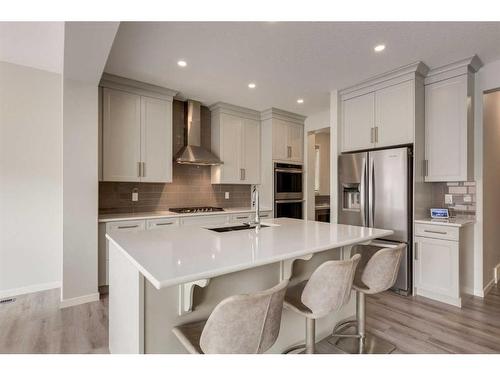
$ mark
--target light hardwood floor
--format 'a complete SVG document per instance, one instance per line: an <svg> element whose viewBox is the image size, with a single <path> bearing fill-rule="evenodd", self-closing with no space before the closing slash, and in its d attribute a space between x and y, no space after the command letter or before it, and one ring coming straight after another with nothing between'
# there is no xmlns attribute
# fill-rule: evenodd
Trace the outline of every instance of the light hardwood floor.
<svg viewBox="0 0 500 375"><path fill-rule="evenodd" d="M461 309L419 297L403 297L388 293L367 297L367 330L397 345L396 353L500 353L500 287L495 286L485 299L474 297L467 300ZM49 291L18 296L16 303L0 305L0 353L108 353L107 320L107 297L100 301L59 310L59 289ZM330 351L323 342L317 346L320 351Z"/></svg>

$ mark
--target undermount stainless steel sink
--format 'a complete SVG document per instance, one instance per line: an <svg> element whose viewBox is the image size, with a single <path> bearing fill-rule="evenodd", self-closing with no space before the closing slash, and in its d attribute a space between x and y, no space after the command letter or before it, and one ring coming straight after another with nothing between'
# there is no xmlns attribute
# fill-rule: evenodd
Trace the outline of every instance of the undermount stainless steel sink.
<svg viewBox="0 0 500 375"><path fill-rule="evenodd" d="M217 232L221 233L222 232L238 231L243 230L255 229L257 225L243 224L238 224L240 225L222 227L210 228L206 228L206 229ZM269 225L265 225L261 224L260 227L262 228L269 227Z"/></svg>

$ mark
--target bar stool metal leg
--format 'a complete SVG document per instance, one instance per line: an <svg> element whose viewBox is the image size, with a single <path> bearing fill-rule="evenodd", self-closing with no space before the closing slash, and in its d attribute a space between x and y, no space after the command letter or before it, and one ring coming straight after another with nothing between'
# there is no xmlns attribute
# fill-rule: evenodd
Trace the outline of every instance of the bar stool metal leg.
<svg viewBox="0 0 500 375"><path fill-rule="evenodd" d="M315 350L315 319L307 318L306 319L306 354L314 354Z"/></svg>
<svg viewBox="0 0 500 375"><path fill-rule="evenodd" d="M348 334L344 333L344 330L349 327L348 322L343 323L340 328L333 333L332 338L329 342L345 353L358 354L388 354L395 350L395 346L385 340L373 335L367 333L365 328L366 324L365 298L365 294L357 290L356 297L357 301L356 316L356 334Z"/></svg>

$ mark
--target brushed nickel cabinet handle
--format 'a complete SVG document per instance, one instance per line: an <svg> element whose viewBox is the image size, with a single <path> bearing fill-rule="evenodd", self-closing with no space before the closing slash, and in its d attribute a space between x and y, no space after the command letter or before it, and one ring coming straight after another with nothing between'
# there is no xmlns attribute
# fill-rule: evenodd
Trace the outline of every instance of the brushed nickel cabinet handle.
<svg viewBox="0 0 500 375"><path fill-rule="evenodd" d="M240 168L240 180L244 180L244 169L242 168Z"/></svg>
<svg viewBox="0 0 500 375"><path fill-rule="evenodd" d="M144 162L142 162L142 177L146 177L146 163Z"/></svg>
<svg viewBox="0 0 500 375"><path fill-rule="evenodd" d="M291 158L292 154L292 146L287 146L287 157L290 158Z"/></svg>
<svg viewBox="0 0 500 375"><path fill-rule="evenodd" d="M370 143L374 143L374 127L373 127L371 128L370 129Z"/></svg>
<svg viewBox="0 0 500 375"><path fill-rule="evenodd" d="M428 230L424 230L424 232L429 233L438 234L445 235L448 233L446 232L438 231Z"/></svg>
<svg viewBox="0 0 500 375"><path fill-rule="evenodd" d="M378 143L378 126L376 126L375 129L375 143Z"/></svg>
<svg viewBox="0 0 500 375"><path fill-rule="evenodd" d="M141 177L142 175L142 166L141 162L137 162L138 170L138 177Z"/></svg>
<svg viewBox="0 0 500 375"><path fill-rule="evenodd" d="M418 261L418 243L415 243L414 256L414 260L417 261Z"/></svg>
<svg viewBox="0 0 500 375"><path fill-rule="evenodd" d="M424 177L427 177L428 175L428 161L426 158L424 161Z"/></svg>
<svg viewBox="0 0 500 375"><path fill-rule="evenodd" d="M161 223L157 223L154 225L158 226L162 226L175 224L172 222L163 222Z"/></svg>
<svg viewBox="0 0 500 375"><path fill-rule="evenodd" d="M123 226L119 226L116 228L121 229L127 229L136 228L139 226L137 225L128 225Z"/></svg>
<svg viewBox="0 0 500 375"><path fill-rule="evenodd" d="M240 217L236 217L236 219L248 219L248 216L238 216Z"/></svg>

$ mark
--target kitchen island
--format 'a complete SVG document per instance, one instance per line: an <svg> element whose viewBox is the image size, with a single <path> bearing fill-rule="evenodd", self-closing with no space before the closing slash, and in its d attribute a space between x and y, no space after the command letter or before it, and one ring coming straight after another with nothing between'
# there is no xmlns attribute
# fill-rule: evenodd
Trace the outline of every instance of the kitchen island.
<svg viewBox="0 0 500 375"><path fill-rule="evenodd" d="M351 246L385 236L392 235L393 231L370 228L284 218L265 220L262 228L217 233L210 228L196 227L167 228L155 231L111 232L106 234L110 250L109 301L109 345L111 353L185 353L184 349L171 331L174 326L207 318L214 307L223 299L231 295L259 291L273 286L281 280L290 278L291 285L306 278L325 260L349 258ZM278 340L269 352L280 352L304 339L304 320L285 310ZM344 309L317 322L317 339L325 336L339 320L354 314L355 306L352 300Z"/></svg>

